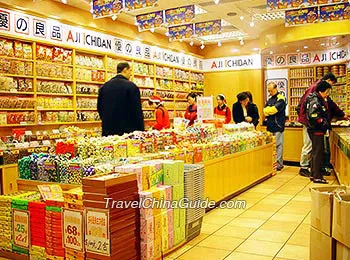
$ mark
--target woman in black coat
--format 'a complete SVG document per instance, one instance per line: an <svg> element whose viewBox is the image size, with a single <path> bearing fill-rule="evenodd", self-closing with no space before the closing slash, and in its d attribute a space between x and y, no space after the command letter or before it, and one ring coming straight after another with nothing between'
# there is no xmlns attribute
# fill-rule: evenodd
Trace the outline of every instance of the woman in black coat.
<svg viewBox="0 0 350 260"><path fill-rule="evenodd" d="M258 125L259 121L259 114L257 106L253 103L252 102L252 96L250 92L242 92L237 95L237 102L233 104L232 110L233 116L235 123L246 122L254 124L255 128Z"/></svg>

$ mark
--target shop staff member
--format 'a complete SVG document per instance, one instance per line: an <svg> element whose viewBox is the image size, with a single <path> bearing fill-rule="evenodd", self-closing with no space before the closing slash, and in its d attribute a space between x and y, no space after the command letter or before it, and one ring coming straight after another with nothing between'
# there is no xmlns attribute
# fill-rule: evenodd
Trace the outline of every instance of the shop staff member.
<svg viewBox="0 0 350 260"><path fill-rule="evenodd" d="M316 88L316 92L311 93L306 100L306 113L308 121L307 130L312 143L311 164L311 179L315 183L319 183L326 184L328 183L323 177L321 170L323 164L324 156L324 136L330 128L329 114L328 105L326 100L329 95L331 89L331 85L325 81L321 81Z"/></svg>
<svg viewBox="0 0 350 260"><path fill-rule="evenodd" d="M226 105L226 99L224 95L223 94L219 94L217 97L217 100L218 106L214 108L214 114L217 118L221 118L223 119L225 124L229 124L231 121L231 112L230 108Z"/></svg>
<svg viewBox="0 0 350 260"><path fill-rule="evenodd" d="M266 120L267 130L272 133L276 138L277 165L277 170L279 171L283 169L283 154L284 132L285 122L286 118L285 114L286 106L285 96L279 93L277 87L276 83L272 82L266 86L271 97L269 99L266 103L263 111L265 116L266 116Z"/></svg>
<svg viewBox="0 0 350 260"><path fill-rule="evenodd" d="M258 114L256 106L252 104L250 104L250 100L248 95L247 92L242 92L237 95L237 102L233 104L232 110L233 118L235 123L247 122L252 124L257 125L259 120L259 114Z"/></svg>
<svg viewBox="0 0 350 260"><path fill-rule="evenodd" d="M195 93L192 93L188 94L187 98L189 105L187 108L187 109L184 116L185 118L186 119L190 121L189 124L189 126L191 126L193 125L195 120L197 120L197 109L196 100L197 96Z"/></svg>
<svg viewBox="0 0 350 260"><path fill-rule="evenodd" d="M97 108L102 122L102 132L103 136L114 135L122 135L126 133L130 133L137 130L142 131L144 130L144 120L141 105L140 92L137 86L129 80L131 76L131 68L129 64L125 62L118 64L117 69L118 75L113 78L104 84L99 91Z"/></svg>
<svg viewBox="0 0 350 260"><path fill-rule="evenodd" d="M300 100L299 104L297 108L298 116L298 120L303 126L303 145L301 153L299 174L306 177L310 177L310 173L308 169L310 165L312 146L311 140L307 132L307 126L308 122L306 112L306 98L312 93L316 91L316 87L321 81L325 81L331 85L331 86L337 83L337 79L333 73L327 73L324 77L313 84L309 86ZM344 114L336 104L328 96L327 101L329 108L330 113L330 117L340 117L338 118L344 117ZM328 163L325 163L325 167L331 167L329 160L327 159Z"/></svg>
<svg viewBox="0 0 350 260"><path fill-rule="evenodd" d="M153 129L159 130L159 131L163 129L169 129L170 127L170 122L168 110L164 107L164 103L162 99L158 96L153 96L149 98L149 105L155 107L156 123L153 127Z"/></svg>

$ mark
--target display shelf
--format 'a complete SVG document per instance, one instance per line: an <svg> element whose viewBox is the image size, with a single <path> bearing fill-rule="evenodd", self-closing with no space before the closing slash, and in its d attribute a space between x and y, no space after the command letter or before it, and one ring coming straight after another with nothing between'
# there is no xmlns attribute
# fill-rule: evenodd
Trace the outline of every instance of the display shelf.
<svg viewBox="0 0 350 260"><path fill-rule="evenodd" d="M23 122L22 124L12 124L0 125L1 128L12 127L19 127L30 126L34 126L37 124L32 123L28 123L24 122L26 123Z"/></svg>
<svg viewBox="0 0 350 260"><path fill-rule="evenodd" d="M37 95L48 96L63 96L72 97L75 95L73 94L56 93L52 93L38 92Z"/></svg>
<svg viewBox="0 0 350 260"><path fill-rule="evenodd" d="M102 121L78 121L74 123L81 124L96 124L94 123L98 124L96 123L102 123Z"/></svg>
<svg viewBox="0 0 350 260"><path fill-rule="evenodd" d="M34 62L34 61L33 59L29 59L14 57L4 56L0 56L0 60L1 59L16 60L19 61Z"/></svg>
<svg viewBox="0 0 350 260"><path fill-rule="evenodd" d="M75 110L80 111L97 111L97 108L78 108Z"/></svg>
<svg viewBox="0 0 350 260"><path fill-rule="evenodd" d="M314 76L310 76L306 77L290 77L291 80L296 79L314 79Z"/></svg>
<svg viewBox="0 0 350 260"><path fill-rule="evenodd" d="M37 76L36 78L40 80L54 81L67 82L73 82L73 79L56 78L49 77L45 77Z"/></svg>
<svg viewBox="0 0 350 260"><path fill-rule="evenodd" d="M156 76L157 79L163 79L171 81L173 81L173 78L160 76Z"/></svg>
<svg viewBox="0 0 350 260"><path fill-rule="evenodd" d="M42 107L36 109L39 111L74 111L74 109L72 108L40 108Z"/></svg>
<svg viewBox="0 0 350 260"><path fill-rule="evenodd" d="M94 70L105 71L105 68L97 68L88 66L74 65L76 69L77 68L81 69Z"/></svg>
<svg viewBox="0 0 350 260"><path fill-rule="evenodd" d="M183 82L188 83L192 82L190 80L176 79L175 77L175 81Z"/></svg>
<svg viewBox="0 0 350 260"><path fill-rule="evenodd" d="M154 75L150 75L140 74L135 73L134 75L133 73L133 76L140 77L145 77L154 78Z"/></svg>
<svg viewBox="0 0 350 260"><path fill-rule="evenodd" d="M203 90L193 90L190 92L197 93L203 93L205 91Z"/></svg>
<svg viewBox="0 0 350 260"><path fill-rule="evenodd" d="M148 86L150 87L144 86L137 86L138 88L149 89L154 89L154 87Z"/></svg>
<svg viewBox="0 0 350 260"><path fill-rule="evenodd" d="M53 62L38 60L36 60L37 63L48 64L57 65L67 67L73 67L73 65L71 64L62 63L58 62Z"/></svg>
<svg viewBox="0 0 350 260"><path fill-rule="evenodd" d="M181 99L175 98L175 101L187 102L189 100L185 99Z"/></svg>
<svg viewBox="0 0 350 260"><path fill-rule="evenodd" d="M156 109L152 108L142 108L143 111L154 111Z"/></svg>
<svg viewBox="0 0 350 260"><path fill-rule="evenodd" d="M33 111L36 109L32 108L0 108L0 111Z"/></svg>
<svg viewBox="0 0 350 260"><path fill-rule="evenodd" d="M32 79L35 77L32 75L23 75L13 74L9 74L1 73L1 76L8 77L24 78L28 78Z"/></svg>
<svg viewBox="0 0 350 260"><path fill-rule="evenodd" d="M158 91L163 91L174 92L174 90L172 89L158 88L155 89Z"/></svg>
<svg viewBox="0 0 350 260"><path fill-rule="evenodd" d="M157 119L153 118L149 118L151 119L144 119L144 121L155 121Z"/></svg>
<svg viewBox="0 0 350 260"><path fill-rule="evenodd" d="M34 95L34 92L13 92L9 91L11 92L4 91L0 91L0 94L13 95Z"/></svg>
<svg viewBox="0 0 350 260"><path fill-rule="evenodd" d="M75 122L38 122L38 125L60 125L71 124L75 124Z"/></svg>
<svg viewBox="0 0 350 260"><path fill-rule="evenodd" d="M183 109L179 108L173 109L176 111L186 111L188 109L186 108L181 108Z"/></svg>
<svg viewBox="0 0 350 260"><path fill-rule="evenodd" d="M92 98L96 98L99 96L95 94L76 94L76 97L85 97Z"/></svg>
<svg viewBox="0 0 350 260"><path fill-rule="evenodd" d="M102 85L106 82L92 81L78 80L76 80L76 83L79 83L92 84Z"/></svg>

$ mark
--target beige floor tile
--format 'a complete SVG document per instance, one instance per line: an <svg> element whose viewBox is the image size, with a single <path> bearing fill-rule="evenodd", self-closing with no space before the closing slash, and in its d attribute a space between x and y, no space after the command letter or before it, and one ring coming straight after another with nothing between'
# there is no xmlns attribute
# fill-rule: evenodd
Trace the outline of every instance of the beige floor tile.
<svg viewBox="0 0 350 260"><path fill-rule="evenodd" d="M309 249L310 248L301 246L293 245L285 245L282 249L278 254L277 256L283 258L301 260L308 260L309 258Z"/></svg>
<svg viewBox="0 0 350 260"><path fill-rule="evenodd" d="M198 246L203 247L205 247L217 249L228 250L232 251L236 249L238 246L244 242L244 239L224 236L211 235L199 243Z"/></svg>
<svg viewBox="0 0 350 260"><path fill-rule="evenodd" d="M201 233L208 234L212 234L218 230L222 227L222 225L212 224L204 223L202 224Z"/></svg>
<svg viewBox="0 0 350 260"><path fill-rule="evenodd" d="M223 259L230 254L231 251L211 248L201 247L196 246L189 250L184 254L179 257L178 260L219 260Z"/></svg>
<svg viewBox="0 0 350 260"><path fill-rule="evenodd" d="M256 211L250 210L245 211L247 212L241 213L243 214L239 216L245 218L251 218L262 219L266 220L270 218L271 216L275 214L275 211L269 212Z"/></svg>
<svg viewBox="0 0 350 260"><path fill-rule="evenodd" d="M298 228L287 242L288 245L297 245L302 246L309 247L310 243L310 225L306 224L303 224L298 227Z"/></svg>
<svg viewBox="0 0 350 260"><path fill-rule="evenodd" d="M307 202L311 202L311 196L309 195L299 195L299 194L296 196L291 200L296 201Z"/></svg>
<svg viewBox="0 0 350 260"><path fill-rule="evenodd" d="M244 198L257 199L261 199L265 197L266 197L266 193L256 192L252 190L249 191L245 192L239 195L237 198Z"/></svg>
<svg viewBox="0 0 350 260"><path fill-rule="evenodd" d="M258 228L262 225L264 224L265 220L258 219L246 218L239 217L231 221L228 225L229 226L250 227L248 228Z"/></svg>
<svg viewBox="0 0 350 260"><path fill-rule="evenodd" d="M235 250L237 252L254 254L258 255L269 256L274 257L282 247L284 243L279 243L264 241L252 240L248 239L240 246Z"/></svg>
<svg viewBox="0 0 350 260"><path fill-rule="evenodd" d="M244 212L246 210L244 209L230 209L224 208L226 209L217 209L213 214L213 215L222 216L230 217L231 219L238 216Z"/></svg>
<svg viewBox="0 0 350 260"><path fill-rule="evenodd" d="M309 213L306 217L303 222L303 224L307 224L311 225L311 213Z"/></svg>
<svg viewBox="0 0 350 260"><path fill-rule="evenodd" d="M225 260L271 260L274 258L272 257L258 255L248 254L236 252L232 252Z"/></svg>
<svg viewBox="0 0 350 260"><path fill-rule="evenodd" d="M272 198L266 198L262 200L257 204L264 205L276 205L283 206L288 203L289 200L283 200Z"/></svg>
<svg viewBox="0 0 350 260"><path fill-rule="evenodd" d="M250 208L250 210L256 211L269 212L278 211L281 207L282 209L282 205L275 205L260 203L257 204Z"/></svg>
<svg viewBox="0 0 350 260"><path fill-rule="evenodd" d="M281 208L279 212L279 213L294 214L305 214L305 215L309 213L311 210L311 208L297 208L289 206L284 206L286 207Z"/></svg>
<svg viewBox="0 0 350 260"><path fill-rule="evenodd" d="M266 197L266 199L274 199L288 202L290 200L293 198L293 195L284 194L280 194L272 193L272 194Z"/></svg>
<svg viewBox="0 0 350 260"><path fill-rule="evenodd" d="M289 202L286 206L288 206L299 209L299 208L306 209L311 209L311 201L295 201L293 198L293 200Z"/></svg>
<svg viewBox="0 0 350 260"><path fill-rule="evenodd" d="M257 186L253 188L249 191L260 193L265 194L265 196L269 194L270 194L276 190L277 189L266 188Z"/></svg>
<svg viewBox="0 0 350 260"><path fill-rule="evenodd" d="M250 236L249 239L254 240L267 241L280 243L284 243L288 240L291 235L291 233L287 232L276 231L268 230L261 230L259 229Z"/></svg>
<svg viewBox="0 0 350 260"><path fill-rule="evenodd" d="M294 214L282 213L278 212L269 219L272 221L281 221L292 222L301 223L304 219L306 215Z"/></svg>
<svg viewBox="0 0 350 260"><path fill-rule="evenodd" d="M176 251L166 257L169 259L175 259L184 253L192 248L193 247L189 245L187 244L185 245Z"/></svg>
<svg viewBox="0 0 350 260"><path fill-rule="evenodd" d="M205 216L204 215L203 222L205 223L219 225L224 225L231 221L234 217L230 216L226 216L220 215L220 211L216 211L216 212L211 213Z"/></svg>
<svg viewBox="0 0 350 260"><path fill-rule="evenodd" d="M245 239L249 237L256 229L255 228L236 226L224 226L226 227L222 227L221 229L214 233L214 235L228 237L232 237Z"/></svg>
<svg viewBox="0 0 350 260"><path fill-rule="evenodd" d="M187 243L187 245L194 246L198 244L200 242L208 237L209 235L204 233L200 233L199 235Z"/></svg>
<svg viewBox="0 0 350 260"><path fill-rule="evenodd" d="M277 221L268 220L265 224L260 227L260 229L264 230L277 231L287 232L291 233L295 231L297 228L299 224L295 222Z"/></svg>

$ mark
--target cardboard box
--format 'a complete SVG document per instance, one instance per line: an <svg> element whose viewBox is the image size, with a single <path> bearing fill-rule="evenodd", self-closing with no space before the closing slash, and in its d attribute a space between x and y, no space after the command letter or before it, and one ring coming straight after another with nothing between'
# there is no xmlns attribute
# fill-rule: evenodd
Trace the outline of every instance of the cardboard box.
<svg viewBox="0 0 350 260"><path fill-rule="evenodd" d="M350 194L346 195L335 196L334 198L333 213L333 225L332 236L339 242L346 246L346 247L350 248Z"/></svg>
<svg viewBox="0 0 350 260"><path fill-rule="evenodd" d="M149 241L148 243L141 243L141 260L153 260L154 258L154 245L153 241Z"/></svg>
<svg viewBox="0 0 350 260"><path fill-rule="evenodd" d="M335 255L335 240L331 237L312 227L311 226L310 237L310 260L323 260L330 259L328 260L334 259Z"/></svg>
<svg viewBox="0 0 350 260"><path fill-rule="evenodd" d="M178 227L180 227L180 209L178 208L174 208L173 211L173 226L175 230Z"/></svg>
<svg viewBox="0 0 350 260"><path fill-rule="evenodd" d="M184 198L184 185L182 184L178 185L174 185L173 187L172 198L174 201L179 201Z"/></svg>
<svg viewBox="0 0 350 260"><path fill-rule="evenodd" d="M339 242L337 240L336 245L336 260L350 260L350 248L349 248L345 246Z"/></svg>
<svg viewBox="0 0 350 260"><path fill-rule="evenodd" d="M324 187L310 188L311 196L311 226L323 232L329 236L331 236L332 232L332 226L333 194L337 191L346 191L346 186L322 186Z"/></svg>
<svg viewBox="0 0 350 260"><path fill-rule="evenodd" d="M176 246L183 242L184 242L185 238L185 227L177 227L179 228L175 228L174 233L174 245Z"/></svg>
<svg viewBox="0 0 350 260"><path fill-rule="evenodd" d="M180 213L180 225L181 227L186 225L186 209L179 209Z"/></svg>
<svg viewBox="0 0 350 260"><path fill-rule="evenodd" d="M162 253L162 241L161 237L156 237L156 239L154 241L154 258L156 258L161 257Z"/></svg>
<svg viewBox="0 0 350 260"><path fill-rule="evenodd" d="M170 233L174 231L174 213L173 209L169 209L167 210L168 220L168 232Z"/></svg>
<svg viewBox="0 0 350 260"><path fill-rule="evenodd" d="M175 161L163 161L164 179L164 184L167 185L176 185L183 184L184 182L184 162L182 161L177 161L179 160Z"/></svg>
<svg viewBox="0 0 350 260"><path fill-rule="evenodd" d="M174 232L169 233L171 232L169 232L168 237L168 241L169 249L173 248L174 246Z"/></svg>
<svg viewBox="0 0 350 260"><path fill-rule="evenodd" d="M139 192L140 201L142 202L140 210L140 216L143 218L148 218L153 216L153 209L151 208L153 195L152 192L148 191L141 191L143 192Z"/></svg>
<svg viewBox="0 0 350 260"><path fill-rule="evenodd" d="M155 228L154 227L154 219L155 218L151 217L146 219L145 218L141 218L140 221L140 232L141 242L147 243L149 241L153 241L155 232L154 233Z"/></svg>
<svg viewBox="0 0 350 260"><path fill-rule="evenodd" d="M158 214L160 215L155 215L154 218L154 234L155 240L157 239L161 240L162 232L162 215Z"/></svg>
<svg viewBox="0 0 350 260"><path fill-rule="evenodd" d="M168 250L169 249L168 234L168 216L167 212L165 212L161 214L162 218L162 251L164 252Z"/></svg>

